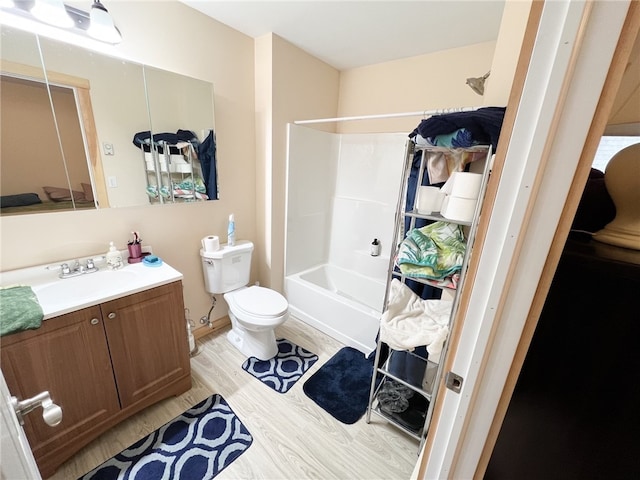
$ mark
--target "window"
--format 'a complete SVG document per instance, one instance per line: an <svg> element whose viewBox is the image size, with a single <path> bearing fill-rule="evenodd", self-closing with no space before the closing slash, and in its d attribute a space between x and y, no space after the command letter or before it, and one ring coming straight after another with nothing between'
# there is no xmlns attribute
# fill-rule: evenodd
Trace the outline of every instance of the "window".
<svg viewBox="0 0 640 480"><path fill-rule="evenodd" d="M628 146L636 143L640 143L640 136L603 136L600 142L593 161L592 167L603 172L604 172L608 163L615 154Z"/></svg>

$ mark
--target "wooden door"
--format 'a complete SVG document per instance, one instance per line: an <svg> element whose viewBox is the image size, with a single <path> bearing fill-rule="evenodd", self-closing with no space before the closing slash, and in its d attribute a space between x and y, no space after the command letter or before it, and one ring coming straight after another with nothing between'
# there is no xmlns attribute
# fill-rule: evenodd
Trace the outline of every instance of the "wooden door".
<svg viewBox="0 0 640 480"><path fill-rule="evenodd" d="M26 416L24 428L31 447L41 469L48 461L42 457L55 457L61 453L55 449L77 440L117 413L120 408L99 307L92 307L44 321L39 329L17 333L1 338L1 352L2 368L9 390L20 399L31 397L43 391L49 391L52 400L63 409L63 421L55 428L44 423L40 409Z"/></svg>
<svg viewBox="0 0 640 480"><path fill-rule="evenodd" d="M143 401L157 392L170 387L173 383L187 379L190 383L190 361L183 302L181 281L169 284L102 304L102 309L110 352L120 400L123 409Z"/></svg>

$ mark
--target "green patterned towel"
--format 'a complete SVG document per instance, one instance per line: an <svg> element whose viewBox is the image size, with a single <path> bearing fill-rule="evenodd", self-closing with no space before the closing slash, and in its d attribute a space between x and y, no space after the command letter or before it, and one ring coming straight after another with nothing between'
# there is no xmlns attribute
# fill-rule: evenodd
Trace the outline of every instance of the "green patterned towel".
<svg viewBox="0 0 640 480"><path fill-rule="evenodd" d="M24 330L40 328L43 317L43 311L34 292L30 286L14 286L0 289L0 336Z"/></svg>
<svg viewBox="0 0 640 480"><path fill-rule="evenodd" d="M461 270L466 248L462 226L446 222L435 222L422 228L410 230L402 243L396 261L402 273L411 277L439 280L452 275Z"/></svg>

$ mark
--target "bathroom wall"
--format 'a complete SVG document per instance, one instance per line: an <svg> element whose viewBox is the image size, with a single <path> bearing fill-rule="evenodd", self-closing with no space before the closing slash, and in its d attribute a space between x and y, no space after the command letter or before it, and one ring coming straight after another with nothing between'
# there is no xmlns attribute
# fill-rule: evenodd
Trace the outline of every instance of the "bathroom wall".
<svg viewBox="0 0 640 480"><path fill-rule="evenodd" d="M256 125L258 138L256 155L257 185L257 224L260 240L259 244L260 252L259 277L261 283L283 292L285 228L285 192L287 136L287 124L300 119L334 117L337 112L340 72L274 34L268 34L256 40ZM332 131L335 127L330 124L320 128Z"/></svg>
<svg viewBox="0 0 640 480"><path fill-rule="evenodd" d="M502 106L507 105L512 85L531 6L532 0L520 0L515 2L507 1L505 4L495 51L491 67L491 74L485 84L485 93L483 97L483 105L489 106L493 105Z"/></svg>
<svg viewBox="0 0 640 480"><path fill-rule="evenodd" d="M199 255L200 239L207 234L224 234L229 213L235 212L238 238L245 238L260 242L256 237L254 79L254 40L177 2L111 2L108 7L123 35L123 43L109 50L130 59L212 82L214 86L221 200L196 204L106 209L94 211L63 212L6 217L0 218L0 271L55 261L59 259L93 254L106 251L110 239L123 248L132 230L140 231L145 244L152 245L155 252L184 274L185 302L194 321L207 314L212 301L205 291ZM220 301L211 318L227 315ZM87 9L84 3L75 5Z"/></svg>
<svg viewBox="0 0 640 480"><path fill-rule="evenodd" d="M482 43L348 70L341 72L339 116L368 115L409 112L451 107L471 107L483 105L483 98L475 93L466 84L466 78L481 76L491 68L496 42ZM342 122L338 124L338 131L342 133L389 132L410 132L416 127L421 117L402 117L400 118Z"/></svg>

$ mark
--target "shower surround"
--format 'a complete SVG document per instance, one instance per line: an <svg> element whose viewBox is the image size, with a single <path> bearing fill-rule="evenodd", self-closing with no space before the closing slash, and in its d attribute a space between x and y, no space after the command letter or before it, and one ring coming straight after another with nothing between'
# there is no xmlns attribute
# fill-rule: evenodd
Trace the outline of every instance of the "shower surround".
<svg viewBox="0 0 640 480"><path fill-rule="evenodd" d="M398 195L400 189L407 137L407 133L363 134L334 134L296 125L289 125L287 193L287 215L285 291L293 315L345 344L369 354L374 348L384 297ZM380 256L371 256L371 244L375 238L381 243Z"/></svg>

